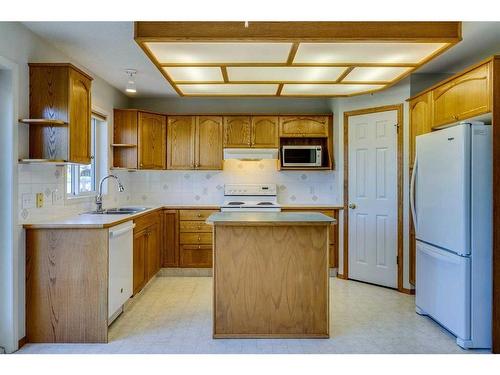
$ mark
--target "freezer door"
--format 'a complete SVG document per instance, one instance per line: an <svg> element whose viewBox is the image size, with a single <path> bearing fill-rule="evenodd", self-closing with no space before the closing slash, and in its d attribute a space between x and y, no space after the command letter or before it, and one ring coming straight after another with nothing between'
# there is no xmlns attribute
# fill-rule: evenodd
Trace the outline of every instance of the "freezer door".
<svg viewBox="0 0 500 375"><path fill-rule="evenodd" d="M430 316L458 337L464 340L469 340L471 335L470 322L470 272L471 266L469 257L463 257L417 241L416 268L416 305L424 313Z"/></svg>
<svg viewBox="0 0 500 375"><path fill-rule="evenodd" d="M464 124L419 136L416 140L417 160L415 190L416 238L423 241L465 256L470 253L470 125Z"/></svg>

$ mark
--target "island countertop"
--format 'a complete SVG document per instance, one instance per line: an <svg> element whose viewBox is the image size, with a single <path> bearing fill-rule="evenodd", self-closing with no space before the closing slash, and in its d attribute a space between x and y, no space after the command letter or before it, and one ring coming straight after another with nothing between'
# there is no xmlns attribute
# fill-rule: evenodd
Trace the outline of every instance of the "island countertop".
<svg viewBox="0 0 500 375"><path fill-rule="evenodd" d="M324 214L315 212L218 212L211 215L207 218L206 223L214 225L235 224L254 224L256 223L263 224L270 223L268 224L291 223L310 224L314 225L335 223L336 220Z"/></svg>

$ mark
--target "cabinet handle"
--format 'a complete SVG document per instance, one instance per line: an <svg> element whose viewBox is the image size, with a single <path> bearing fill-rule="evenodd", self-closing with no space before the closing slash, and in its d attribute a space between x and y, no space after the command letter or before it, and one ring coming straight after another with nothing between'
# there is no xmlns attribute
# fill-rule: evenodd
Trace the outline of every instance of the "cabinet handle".
<svg viewBox="0 0 500 375"><path fill-rule="evenodd" d="M198 241L201 241L201 237L199 235L198 237Z"/></svg>
<svg viewBox="0 0 500 375"><path fill-rule="evenodd" d="M201 227L199 226L198 225L197 230L201 230Z"/></svg>
<svg viewBox="0 0 500 375"><path fill-rule="evenodd" d="M197 216L199 218L202 216L201 213L198 213Z"/></svg>
<svg viewBox="0 0 500 375"><path fill-rule="evenodd" d="M202 246L198 245L198 249L201 249L201 247Z"/></svg>

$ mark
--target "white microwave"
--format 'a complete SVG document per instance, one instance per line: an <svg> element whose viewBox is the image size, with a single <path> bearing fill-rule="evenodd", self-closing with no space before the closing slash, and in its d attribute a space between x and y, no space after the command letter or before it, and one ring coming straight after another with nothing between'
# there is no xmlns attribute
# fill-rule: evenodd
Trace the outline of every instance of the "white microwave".
<svg viewBox="0 0 500 375"><path fill-rule="evenodd" d="M322 146L318 145L286 145L282 147L282 165L292 167L322 167Z"/></svg>

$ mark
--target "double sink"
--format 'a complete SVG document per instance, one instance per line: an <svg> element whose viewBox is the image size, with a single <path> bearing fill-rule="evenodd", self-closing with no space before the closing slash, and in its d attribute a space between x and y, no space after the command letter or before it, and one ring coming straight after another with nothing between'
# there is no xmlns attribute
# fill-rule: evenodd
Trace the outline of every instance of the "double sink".
<svg viewBox="0 0 500 375"><path fill-rule="evenodd" d="M146 210L150 208L146 207L122 207L120 208L113 208L105 209L101 211L95 211L85 212L85 214L103 214L122 215L135 214Z"/></svg>

